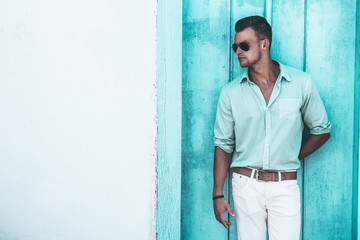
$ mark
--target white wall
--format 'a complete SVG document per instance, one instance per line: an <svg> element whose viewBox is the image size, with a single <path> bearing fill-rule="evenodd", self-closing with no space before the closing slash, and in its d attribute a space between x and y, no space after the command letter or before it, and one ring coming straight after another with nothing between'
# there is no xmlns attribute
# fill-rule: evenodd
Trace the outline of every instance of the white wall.
<svg viewBox="0 0 360 240"><path fill-rule="evenodd" d="M125 1L109 0L55 0L51 1L35 0L1 0L0 5L0 240L70 240L155 239L155 176L156 153L155 149L156 123L156 0Z"/></svg>

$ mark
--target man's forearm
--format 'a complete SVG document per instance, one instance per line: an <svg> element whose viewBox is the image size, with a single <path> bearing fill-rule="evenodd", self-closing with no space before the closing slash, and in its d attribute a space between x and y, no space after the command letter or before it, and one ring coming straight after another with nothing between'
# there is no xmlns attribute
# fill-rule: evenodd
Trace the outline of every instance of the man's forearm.
<svg viewBox="0 0 360 240"><path fill-rule="evenodd" d="M311 154L321 147L330 137L330 134L328 133L324 134L316 135L310 135L310 136L305 142L302 146L298 157L300 160L303 159Z"/></svg>
<svg viewBox="0 0 360 240"><path fill-rule="evenodd" d="M213 196L220 195L224 194L223 193L223 188L225 180L231 161L231 155L233 155L226 152L219 147L215 146L214 161L214 183Z"/></svg>

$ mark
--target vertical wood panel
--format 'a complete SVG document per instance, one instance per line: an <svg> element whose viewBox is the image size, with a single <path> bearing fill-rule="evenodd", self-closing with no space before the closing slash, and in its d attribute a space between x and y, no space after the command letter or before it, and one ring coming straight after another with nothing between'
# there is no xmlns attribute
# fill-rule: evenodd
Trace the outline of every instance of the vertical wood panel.
<svg viewBox="0 0 360 240"><path fill-rule="evenodd" d="M156 218L157 240L180 239L181 227L181 124L181 100L182 80L181 76L182 72L182 48L173 46L181 46L182 42L182 1L180 0L169 2L165 0L159 0L157 11L157 111L158 125L157 148L158 159L157 160L157 214Z"/></svg>
<svg viewBox="0 0 360 240"><path fill-rule="evenodd" d="M353 146L354 150L353 159L353 169L354 173L353 180L353 197L352 228L352 239L360 239L359 225L360 223L358 219L360 214L359 210L359 186L360 188L359 179L359 164L360 158L359 154L360 140L360 94L360 0L356 0L356 31L355 54L355 72L354 81L355 79L354 88L354 124L354 142Z"/></svg>
<svg viewBox="0 0 360 240"><path fill-rule="evenodd" d="M307 4L306 53L306 69L312 76L319 90L328 113L329 119L333 123L331 139L319 150L305 160L305 213L304 239L351 239L352 218L351 220L352 209L353 137L354 81L354 73L355 19L355 1L324 0L326 1L308 0Z"/></svg>
<svg viewBox="0 0 360 240"><path fill-rule="evenodd" d="M283 0L273 0L272 7L272 25L273 35L272 40L271 55L274 60L278 60L282 63L300 70L304 70L304 27L305 23L304 18L305 12L304 10L305 4L304 0L299 1ZM300 187L301 195L301 209L302 213L304 204L303 193L304 188L303 183L303 175L304 161L301 161L301 166L298 170L298 183ZM302 228L304 219L302 214L302 223L301 226Z"/></svg>
<svg viewBox="0 0 360 240"><path fill-rule="evenodd" d="M284 64L298 69L303 71L304 65L304 0L297 1L285 0L273 0L272 25L273 35L272 39L271 55L273 59L281 61Z"/></svg>
<svg viewBox="0 0 360 240"><path fill-rule="evenodd" d="M213 160L214 154L213 133L217 103L221 88L228 81L229 65L229 2L225 0L213 1L202 0L196 1L184 0L183 17L183 100L182 175L182 239L227 239L227 231L221 224L216 221L213 210L212 192L213 184ZM225 186L224 195L229 191Z"/></svg>
<svg viewBox="0 0 360 240"><path fill-rule="evenodd" d="M257 15L264 16L266 9L266 5L264 0L231 0L231 10L230 33L231 37L230 39L229 48L234 41L235 33L235 25L238 20L245 17L253 15ZM230 62L230 69L229 78L231 81L243 73L245 69L241 68L236 55L231 49ZM229 221L233 224L230 228L229 235L229 240L234 240L238 239L237 234L236 223L235 218L229 216ZM229 193L230 205L233 210L234 208L234 204L231 191L230 190ZM231 190L231 174L228 175L229 189Z"/></svg>

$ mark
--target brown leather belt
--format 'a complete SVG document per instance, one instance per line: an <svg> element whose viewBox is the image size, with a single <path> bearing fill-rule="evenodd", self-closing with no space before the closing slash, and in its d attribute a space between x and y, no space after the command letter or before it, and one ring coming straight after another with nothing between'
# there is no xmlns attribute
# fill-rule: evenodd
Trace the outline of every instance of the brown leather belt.
<svg viewBox="0 0 360 240"><path fill-rule="evenodd" d="M269 181L279 181L279 173L281 174L281 181L286 180L293 180L297 179L297 172L280 172L273 171L259 170L255 170L254 176L252 177L256 179L256 180L268 182ZM233 167L233 172L244 175L250 177L251 177L252 169L244 167Z"/></svg>

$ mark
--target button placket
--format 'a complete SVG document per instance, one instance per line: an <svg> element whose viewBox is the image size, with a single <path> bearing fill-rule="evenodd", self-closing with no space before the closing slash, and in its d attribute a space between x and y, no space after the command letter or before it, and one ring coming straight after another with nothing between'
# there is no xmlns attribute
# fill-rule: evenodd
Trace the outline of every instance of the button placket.
<svg viewBox="0 0 360 240"><path fill-rule="evenodd" d="M270 145L271 127L271 118L270 111L269 107L266 107L265 112L265 138L263 160L263 169L267 169L270 168L269 160L270 150Z"/></svg>
<svg viewBox="0 0 360 240"><path fill-rule="evenodd" d="M281 75L279 75L277 82L275 85L268 104L266 107L265 112L265 139L263 159L263 169L269 169L270 167L269 156L270 158L270 150L271 128L271 110L270 108L280 93L281 87L281 81L278 79L281 79Z"/></svg>

